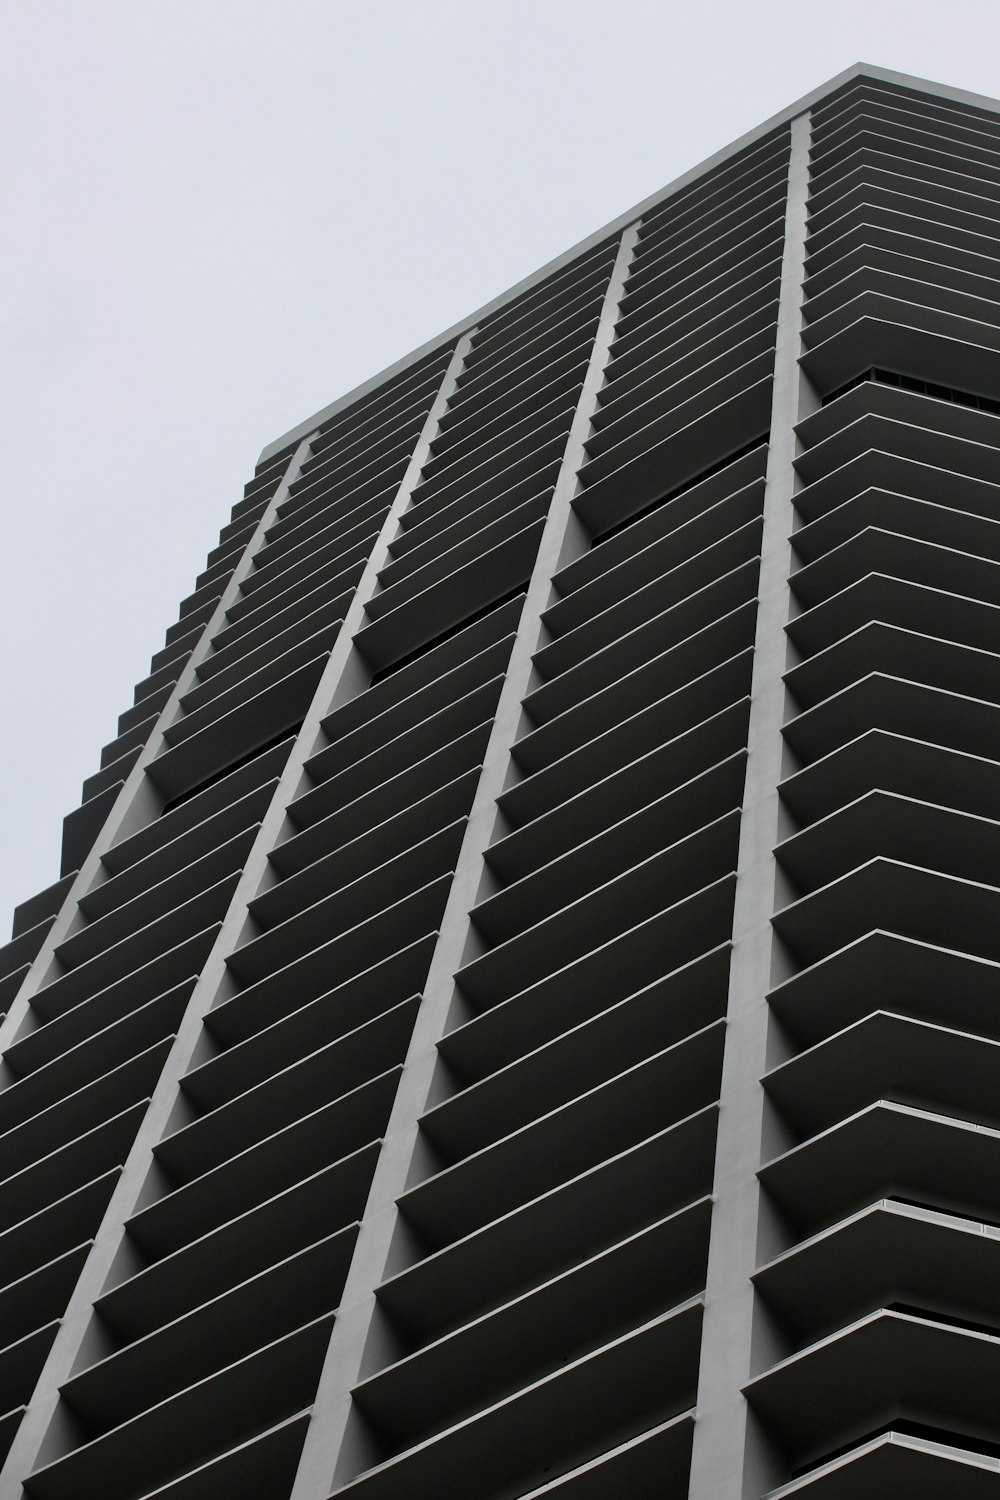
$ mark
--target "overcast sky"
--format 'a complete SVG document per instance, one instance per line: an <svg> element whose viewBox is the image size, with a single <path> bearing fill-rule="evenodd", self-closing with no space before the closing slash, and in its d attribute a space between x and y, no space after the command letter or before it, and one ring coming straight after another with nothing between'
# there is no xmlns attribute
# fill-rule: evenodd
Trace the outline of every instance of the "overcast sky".
<svg viewBox="0 0 1000 1500"><path fill-rule="evenodd" d="M999 0L703 0L699 5L665 0L0 0L0 103L4 140L0 203L3 537L0 782L6 802L0 853L0 943L13 906L57 878L62 823L177 612L265 443L467 313L777 110L858 60L1000 96Z"/></svg>

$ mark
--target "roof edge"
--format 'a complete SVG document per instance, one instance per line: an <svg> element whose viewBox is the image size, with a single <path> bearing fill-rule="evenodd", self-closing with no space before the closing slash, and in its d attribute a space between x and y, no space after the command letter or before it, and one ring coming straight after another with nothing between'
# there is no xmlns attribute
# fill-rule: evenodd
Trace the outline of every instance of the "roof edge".
<svg viewBox="0 0 1000 1500"><path fill-rule="evenodd" d="M921 92L946 101L981 108L1000 114L1000 100L858 61L672 180L669 184L622 213L461 320L369 378L264 446L259 456L258 466L309 434L338 413L444 345L456 340L469 329L612 235L623 231L628 225L733 156L737 155L780 125L791 120L856 78L864 77Z"/></svg>

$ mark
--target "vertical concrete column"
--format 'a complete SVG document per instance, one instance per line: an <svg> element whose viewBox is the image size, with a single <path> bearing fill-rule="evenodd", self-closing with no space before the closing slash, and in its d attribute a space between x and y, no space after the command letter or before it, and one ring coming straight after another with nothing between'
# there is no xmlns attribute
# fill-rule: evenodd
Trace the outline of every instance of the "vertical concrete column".
<svg viewBox="0 0 1000 1500"><path fill-rule="evenodd" d="M159 811L151 809L149 800L154 794L147 781L146 770L163 746L163 732L176 716L181 699L195 685L197 668L210 652L212 638L225 624L227 611L236 602L241 584L253 568L254 559L309 454L315 432L297 444L280 483L262 515L198 641L194 647L139 756L108 815L91 850L66 895L61 908L0 1027L0 1054L14 1042L28 1018L32 999L44 982L55 949L69 935L80 898L91 888L100 870L102 856L119 838L135 831Z"/></svg>
<svg viewBox="0 0 1000 1500"><path fill-rule="evenodd" d="M638 222L624 230L603 304L597 331L528 587L508 668L416 1021L326 1358L291 1500L325 1500L335 1483L343 1483L371 1462L363 1432L352 1420L352 1389L364 1375L366 1351L377 1342L375 1290L384 1278L398 1219L396 1200L411 1180L419 1157L419 1119L428 1105L438 1056L436 1046L445 1029L454 994L454 973L461 963L470 928L469 914L482 879L484 852L490 842L496 818L496 799L504 786L542 628L541 615L551 599L551 577L571 554L585 546L572 506L599 391L602 386L624 286L639 230Z"/></svg>
<svg viewBox="0 0 1000 1500"><path fill-rule="evenodd" d="M760 1206L757 1172L761 1164L764 1094L759 1081L766 1069L768 1018L767 993L771 985L772 929L776 868L773 851L778 835L786 641L784 627L788 620L796 424L802 414L801 309L804 266L810 123L808 114L793 119L766 484L747 765L739 845L731 964L702 1347L689 1500L742 1500L772 1487L764 1446L749 1438L748 1409L740 1390L750 1376L755 1291L750 1278L757 1264Z"/></svg>
<svg viewBox="0 0 1000 1500"><path fill-rule="evenodd" d="M177 1097L179 1082L189 1069L205 1020L226 975L226 959L238 942L246 921L248 901L256 894L308 757L320 732L320 723L345 680L358 674L353 638L364 619L365 605L374 590L378 572L384 567L401 512L406 509L471 343L471 332L459 340L352 600L305 719L246 860L227 913L195 987L153 1095L73 1293L60 1328L0 1476L0 1500L22 1500L22 1478L60 1451L66 1414L59 1409L59 1388L75 1368L91 1322L93 1303L102 1292L153 1163L152 1149L163 1135ZM287 476L262 519L242 561L206 631L205 644L221 621L290 483L297 474L316 434L301 442ZM193 662L188 666L132 776L147 764L160 740L160 725L169 721L171 707L193 678ZM87 865L109 844L122 819L111 817Z"/></svg>

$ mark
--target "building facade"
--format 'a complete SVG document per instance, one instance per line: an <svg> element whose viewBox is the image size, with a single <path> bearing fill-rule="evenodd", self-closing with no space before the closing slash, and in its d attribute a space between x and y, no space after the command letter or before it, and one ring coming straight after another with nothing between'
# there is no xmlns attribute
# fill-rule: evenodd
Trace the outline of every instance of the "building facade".
<svg viewBox="0 0 1000 1500"><path fill-rule="evenodd" d="M1000 1496L1000 296L1000 104L860 66L785 112L408 360L270 445L65 828L63 878L21 907L0 963L6 1015L0 1034L0 1500L618 1500L826 1500Z"/></svg>

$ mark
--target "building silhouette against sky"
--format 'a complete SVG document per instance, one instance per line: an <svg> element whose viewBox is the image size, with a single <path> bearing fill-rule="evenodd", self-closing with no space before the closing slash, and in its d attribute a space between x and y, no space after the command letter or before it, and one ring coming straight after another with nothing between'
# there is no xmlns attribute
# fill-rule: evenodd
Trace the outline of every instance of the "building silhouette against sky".
<svg viewBox="0 0 1000 1500"><path fill-rule="evenodd" d="M817 91L416 354L270 445L65 828L63 878L21 907L3 961L0 1117L0 1500L326 1500L583 1500L1000 1497L1000 104L860 66Z"/></svg>

